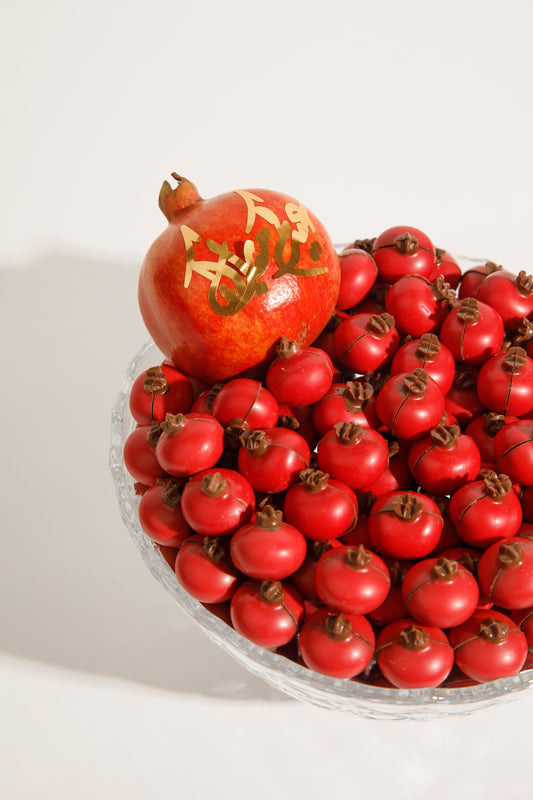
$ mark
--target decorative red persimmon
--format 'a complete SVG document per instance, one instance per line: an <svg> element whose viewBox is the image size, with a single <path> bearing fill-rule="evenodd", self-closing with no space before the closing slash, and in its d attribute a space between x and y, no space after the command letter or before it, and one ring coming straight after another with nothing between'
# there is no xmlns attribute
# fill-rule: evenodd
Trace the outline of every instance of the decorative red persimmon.
<svg viewBox="0 0 533 800"><path fill-rule="evenodd" d="M466 484L456 491L451 498L449 506L449 514L460 538L469 545L483 549L504 538L515 535L522 521L522 511L519 499L513 490L511 480L506 474L487 471L482 479Z"/></svg>
<svg viewBox="0 0 533 800"><path fill-rule="evenodd" d="M315 572L315 581L317 592L322 601L331 609L346 613L365 614L377 608L386 599L390 586L390 578L388 570L382 559L373 552L365 550L363 545L352 547L344 546L333 548L324 553L318 561Z"/></svg>
<svg viewBox="0 0 533 800"><path fill-rule="evenodd" d="M456 665L463 673L479 682L491 681L514 675L523 667L527 654L527 641L524 634L509 616L495 610L478 610L464 623L451 629L449 633L450 643L454 649Z"/></svg>
<svg viewBox="0 0 533 800"><path fill-rule="evenodd" d="M230 610L232 623L237 632L257 645L267 648L276 648L287 644L296 634L304 621L304 601L297 589L287 582L275 581L258 581L250 579L239 586L231 599Z"/></svg>
<svg viewBox="0 0 533 800"><path fill-rule="evenodd" d="M439 424L424 438L415 442L409 451L408 460L410 471L418 485L431 494L446 495L453 493L461 486L476 479L480 470L481 458L477 445L471 437L461 433L460 426Z"/></svg>
<svg viewBox="0 0 533 800"><path fill-rule="evenodd" d="M476 366L482 364L501 349L504 338L504 328L502 319L497 310L475 298L464 298L457 307L451 309L444 320L440 330L440 340L449 349L456 361Z"/></svg>
<svg viewBox="0 0 533 800"><path fill-rule="evenodd" d="M369 664L374 654L375 636L371 625L363 615L336 613L328 609L319 609L305 620L299 635L299 645L301 656L306 666L321 674L340 679L350 679L363 672Z"/></svg>
<svg viewBox="0 0 533 800"><path fill-rule="evenodd" d="M394 318L397 329L404 335L410 335L416 338L428 333L434 333L438 331L455 301L455 294L440 275L434 283L420 275L404 275L389 288L385 300L386 309Z"/></svg>
<svg viewBox="0 0 533 800"><path fill-rule="evenodd" d="M365 484L374 482L380 477L388 465L389 453L387 442L377 431L350 423L341 422L337 424L320 439L317 446L317 461L320 470L327 473L335 479L341 481L355 490L361 489Z"/></svg>
<svg viewBox="0 0 533 800"><path fill-rule="evenodd" d="M470 571L458 562L440 555L439 557L422 560L411 566L402 582L402 595L409 614L420 623L440 628L448 628L464 623L476 609L479 597L479 590L477 582Z"/></svg>
<svg viewBox="0 0 533 800"><path fill-rule="evenodd" d="M333 383L325 396L314 405L312 413L313 423L318 433L322 436L334 427L339 422L351 422L361 426L378 428L380 423L376 413L374 390L370 382L357 380L344 383Z"/></svg>
<svg viewBox="0 0 533 800"><path fill-rule="evenodd" d="M323 541L339 537L351 530L357 524L358 512L358 503L356 495L347 484L330 477L327 473L309 468L300 473L300 480L289 488L284 499L283 512L285 520L296 527L307 539Z"/></svg>
<svg viewBox="0 0 533 800"><path fill-rule="evenodd" d="M481 301L491 306L500 313L506 330L512 331L517 329L523 317L531 318L533 314L533 276L528 274L524 270L517 274L504 270L496 270L485 277L478 287L476 297Z"/></svg>
<svg viewBox="0 0 533 800"><path fill-rule="evenodd" d="M249 577L261 580L280 580L289 576L301 566L307 553L307 547L305 539L301 532L283 520L282 512L267 504L256 515L255 520L238 529L231 538L230 547L232 561L239 570Z"/></svg>
<svg viewBox="0 0 533 800"><path fill-rule="evenodd" d="M365 313L357 313L342 322L335 332L335 345L340 361L348 368L358 373L380 370L388 365L399 346L399 336L394 319L388 312L379 314Z"/></svg>
<svg viewBox="0 0 533 800"><path fill-rule="evenodd" d="M297 481L301 471L308 468L310 463L310 452L308 444L302 436L295 431L284 428L272 428L261 430L245 431L241 436L241 446L238 452L238 469L245 476L256 491L266 493L276 493L284 491L293 483Z"/></svg>
<svg viewBox="0 0 533 800"><path fill-rule="evenodd" d="M443 517L436 503L429 496L414 492L403 493L395 491L378 498L372 506L369 516L369 534L375 548L379 552L388 557L407 560L426 557L438 543L443 525Z"/></svg>
<svg viewBox="0 0 533 800"><path fill-rule="evenodd" d="M162 480L148 489L141 498L138 511L140 525L150 539L160 545L173 548L179 548L185 539L194 534L184 517L181 507L181 491L179 486L171 480L166 481Z"/></svg>
<svg viewBox="0 0 533 800"><path fill-rule="evenodd" d="M429 277L434 273L436 262L435 248L428 236L420 230L410 226L395 226L381 233L373 242L371 253L378 267L379 275L385 282L392 284L403 276L414 274Z"/></svg>
<svg viewBox="0 0 533 800"><path fill-rule="evenodd" d="M331 385L334 373L332 361L326 352L315 347L300 348L297 342L282 337L276 348L277 357L273 359L268 368L266 376L266 385L279 402L297 406L306 406L316 402L325 395Z"/></svg>
<svg viewBox="0 0 533 800"><path fill-rule="evenodd" d="M455 361L448 348L443 345L434 333L426 333L418 339L412 339L401 346L394 356L391 365L391 375L393 376L399 373L411 373L417 368L425 370L429 376L439 387L444 395L451 389L455 374Z"/></svg>
<svg viewBox="0 0 533 800"><path fill-rule="evenodd" d="M469 297L476 297L479 286L486 276L504 268L492 261L488 261L483 264L476 265L465 271L462 275L458 290L458 297L461 299Z"/></svg>
<svg viewBox="0 0 533 800"><path fill-rule="evenodd" d="M162 432L156 447L156 457L163 468L171 475L178 477L187 477L214 466L222 455L224 448L224 429L212 415L196 413L184 415L180 414L174 415L167 413L165 420L161 425Z"/></svg>
<svg viewBox="0 0 533 800"><path fill-rule="evenodd" d="M214 395L210 412L224 428L231 426L238 430L268 427L274 427L277 423L279 415L279 406L278 402L271 392L258 381L245 378L238 378L228 382L219 388Z"/></svg>
<svg viewBox="0 0 533 800"><path fill-rule="evenodd" d="M454 660L453 650L444 632L439 628L418 623L411 618L407 617L392 622L384 628L378 636L376 652L378 665L384 676L397 688L409 689L439 686L450 673Z"/></svg>
<svg viewBox="0 0 533 800"><path fill-rule="evenodd" d="M155 422L163 422L167 412L174 413L186 413L190 410L193 399L193 389L192 384L188 376L170 364L165 363L161 365L152 367L146 370L135 379L130 393L129 402L131 414L139 424L151 424Z"/></svg>
<svg viewBox="0 0 533 800"><path fill-rule="evenodd" d="M144 259L139 278L139 306L146 326L160 350L178 367L187 373L208 383L235 377L247 370L264 370L281 335L296 341L303 347L311 344L325 326L335 307L340 283L339 259L331 240L319 220L299 202L283 194L261 189L234 191L209 200L203 200L192 182L172 173L178 184L174 190L166 180L159 195L159 206L169 222L167 229L157 238Z"/></svg>
<svg viewBox="0 0 533 800"><path fill-rule="evenodd" d="M162 432L160 424L140 425L130 433L124 444L123 457L126 469L135 480L148 487L155 484L158 479L168 477L166 470L161 466L156 457L156 447Z"/></svg>
<svg viewBox="0 0 533 800"><path fill-rule="evenodd" d="M412 441L422 437L439 423L445 411L445 403L444 396L436 383L431 379L426 371L417 367L412 373L401 373L394 376L386 383L378 394L376 402L376 408L378 416L391 432L393 437L401 440Z"/></svg>
<svg viewBox="0 0 533 800"><path fill-rule="evenodd" d="M497 460L494 449L494 441L497 434L505 425L519 420L515 417L506 417L495 412L487 412L471 420L466 427L465 434L471 437L475 441L478 448L482 462L492 463L495 464Z"/></svg>
<svg viewBox="0 0 533 800"><path fill-rule="evenodd" d="M322 541L307 539L307 553L301 565L290 577L290 583L298 589L306 601L323 605L316 590L315 577L316 566L323 553L333 548L342 546L342 542L334 538L326 541Z"/></svg>
<svg viewBox="0 0 533 800"><path fill-rule="evenodd" d="M337 302L337 308L343 310L352 308L365 299L370 292L378 276L377 266L370 253L362 249L348 248L339 254L340 270L340 287Z"/></svg>
<svg viewBox="0 0 533 800"><path fill-rule="evenodd" d="M513 481L524 486L533 486L533 420L520 420L505 425L496 435L494 442L494 450L497 461L498 468L510 476Z"/></svg>
<svg viewBox="0 0 533 800"><path fill-rule="evenodd" d="M250 521L255 507L255 497L253 489L245 477L233 470L220 468L215 471L209 470L201 472L190 478L183 488L181 499L181 510L189 525L199 534L210 536L228 536Z"/></svg>
<svg viewBox="0 0 533 800"><path fill-rule="evenodd" d="M177 579L190 595L201 602L210 603L221 603L230 600L241 579L228 558L225 541L216 537L206 537L196 534L183 542L177 555L175 567Z"/></svg>
<svg viewBox="0 0 533 800"><path fill-rule="evenodd" d="M389 456L388 466L377 480L359 490L359 492L364 494L368 492L376 498L392 491L407 491L413 484L413 478L409 469L408 462L408 451L400 446L396 439L388 440Z"/></svg>
<svg viewBox="0 0 533 800"><path fill-rule="evenodd" d="M483 413L487 410L476 391L476 385L478 372L475 368L467 366L460 366L455 373L452 386L445 396L445 409L447 414L452 414L461 426L468 424L471 420Z"/></svg>
<svg viewBox="0 0 533 800"><path fill-rule="evenodd" d="M367 617L373 624L383 627L393 621L408 616L408 612L402 594L402 583L411 565L411 562L393 560L389 563L385 560L388 568L391 582L388 594L380 606L368 613Z"/></svg>
<svg viewBox="0 0 533 800"><path fill-rule="evenodd" d="M533 410L533 360L528 357L525 350L520 347L511 347L506 351L493 356L483 364L480 370L477 382L477 393L481 402L489 409L499 414L521 416L526 414Z"/></svg>
<svg viewBox="0 0 533 800"><path fill-rule="evenodd" d="M518 536L506 538L494 544L485 551L480 559L478 567L478 578L481 588L496 605L506 609L522 609L533 605L533 539Z"/></svg>
<svg viewBox="0 0 533 800"><path fill-rule="evenodd" d="M458 289L462 274L461 269L455 258L448 252L441 248L435 248L436 258L436 266L432 278L436 279L440 274L453 290Z"/></svg>

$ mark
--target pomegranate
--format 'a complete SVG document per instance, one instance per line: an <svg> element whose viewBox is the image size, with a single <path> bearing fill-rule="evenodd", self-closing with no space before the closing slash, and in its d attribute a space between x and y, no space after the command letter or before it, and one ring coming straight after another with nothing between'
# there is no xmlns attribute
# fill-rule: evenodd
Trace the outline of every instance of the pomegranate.
<svg viewBox="0 0 533 800"><path fill-rule="evenodd" d="M274 191L257 189L233 191L208 200L202 199L193 183L173 172L177 185L174 190L166 180L159 194L159 206L169 222L167 229L152 244L142 265L139 282L139 305L146 326L159 349L179 368L195 378L210 383L245 374L249 377L262 377L281 337L296 341L301 348L310 345L322 331L334 310L340 286L340 269L338 256L325 229L315 216L296 200Z"/></svg>

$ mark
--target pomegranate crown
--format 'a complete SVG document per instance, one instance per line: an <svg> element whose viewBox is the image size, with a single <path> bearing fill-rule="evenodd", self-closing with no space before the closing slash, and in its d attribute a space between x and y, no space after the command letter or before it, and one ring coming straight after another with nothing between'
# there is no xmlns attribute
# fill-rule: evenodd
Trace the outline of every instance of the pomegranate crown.
<svg viewBox="0 0 533 800"><path fill-rule="evenodd" d="M167 180L164 181L160 190L158 201L159 208L170 223L181 211L202 200L195 185L189 180L179 175L175 171L170 174L177 182L177 186L173 189Z"/></svg>

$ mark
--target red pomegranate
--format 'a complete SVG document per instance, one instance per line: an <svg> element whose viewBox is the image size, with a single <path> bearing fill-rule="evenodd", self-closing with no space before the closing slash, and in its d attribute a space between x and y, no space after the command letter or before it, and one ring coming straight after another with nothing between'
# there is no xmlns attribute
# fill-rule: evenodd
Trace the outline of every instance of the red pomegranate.
<svg viewBox="0 0 533 800"><path fill-rule="evenodd" d="M314 215L299 202L283 194L263 189L236 190L204 201L192 183L173 172L177 185L174 190L166 180L159 194L159 205L169 222L167 229L156 239L145 257L139 279L139 305L146 326L157 346L176 366L195 378L211 383L243 374L259 378L275 354L275 346L282 336L298 342L301 347L309 346L322 331L334 310L340 283L339 260L327 232Z"/></svg>

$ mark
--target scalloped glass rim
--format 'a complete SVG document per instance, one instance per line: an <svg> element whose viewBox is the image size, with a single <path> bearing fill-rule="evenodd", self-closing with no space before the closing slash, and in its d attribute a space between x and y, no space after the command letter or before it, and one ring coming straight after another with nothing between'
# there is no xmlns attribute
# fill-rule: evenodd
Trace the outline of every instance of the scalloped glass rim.
<svg viewBox="0 0 533 800"><path fill-rule="evenodd" d="M338 710L373 719L430 719L455 714L467 714L516 697L533 684L533 669L525 670L509 678L467 687L406 690L377 687L353 681L329 678L314 672L282 656L253 644L207 610L186 592L177 581L174 573L156 547L144 533L139 523L137 510L139 499L134 490L134 482L124 466L122 454L125 440L136 425L129 411L129 395L134 379L144 370L163 360L163 356L152 341L148 341L131 360L127 368L120 392L112 409L110 458L109 464L123 521L146 564L156 579L167 589L178 605L204 632L207 636L252 673L280 691L296 699L310 702L321 707ZM456 256L463 270L487 260Z"/></svg>

